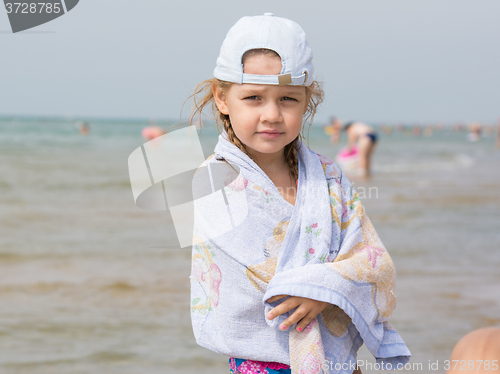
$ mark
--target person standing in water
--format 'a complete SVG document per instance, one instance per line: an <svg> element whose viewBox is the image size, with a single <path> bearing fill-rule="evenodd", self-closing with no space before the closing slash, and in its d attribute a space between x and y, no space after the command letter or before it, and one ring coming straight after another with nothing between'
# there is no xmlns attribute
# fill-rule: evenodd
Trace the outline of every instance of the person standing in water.
<svg viewBox="0 0 500 374"><path fill-rule="evenodd" d="M357 147L359 154L359 167L364 177L369 177L371 173L370 171L371 165L371 159L377 140L377 135L374 128L362 122L350 122L343 124L339 119L335 118L332 121L333 131L331 137L331 141L334 145L339 142L341 131L346 131L348 142L347 147L348 152L353 152L354 147Z"/></svg>
<svg viewBox="0 0 500 374"><path fill-rule="evenodd" d="M496 148L500 149L500 119L499 119L497 132L496 147Z"/></svg>
<svg viewBox="0 0 500 374"><path fill-rule="evenodd" d="M79 131L81 135L87 135L90 133L90 129L88 123L84 121L79 121L75 123L75 126Z"/></svg>

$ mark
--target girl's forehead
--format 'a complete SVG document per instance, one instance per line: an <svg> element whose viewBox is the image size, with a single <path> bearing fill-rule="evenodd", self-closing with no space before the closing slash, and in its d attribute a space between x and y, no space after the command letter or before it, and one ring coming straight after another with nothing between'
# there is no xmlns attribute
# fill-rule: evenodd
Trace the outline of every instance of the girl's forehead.
<svg viewBox="0 0 500 374"><path fill-rule="evenodd" d="M288 95L298 95L306 93L306 88L303 86L296 86L288 85L280 86L276 85L260 84L256 84L245 83L241 84L232 84L231 87L234 87L238 93L249 94L265 94Z"/></svg>

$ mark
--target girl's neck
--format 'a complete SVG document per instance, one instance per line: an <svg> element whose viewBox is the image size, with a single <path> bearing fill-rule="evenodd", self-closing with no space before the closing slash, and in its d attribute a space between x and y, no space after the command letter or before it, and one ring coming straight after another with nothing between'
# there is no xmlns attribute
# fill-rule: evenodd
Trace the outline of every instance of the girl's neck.
<svg viewBox="0 0 500 374"><path fill-rule="evenodd" d="M274 154L259 154L255 155L255 152L250 156L269 178L286 201L292 205L295 205L296 197L296 181L294 181L290 172L289 167L285 159L284 150Z"/></svg>
<svg viewBox="0 0 500 374"><path fill-rule="evenodd" d="M269 176L283 171L284 166L288 167L285 159L284 150L274 153L261 153L250 150L247 150L250 156L259 167Z"/></svg>

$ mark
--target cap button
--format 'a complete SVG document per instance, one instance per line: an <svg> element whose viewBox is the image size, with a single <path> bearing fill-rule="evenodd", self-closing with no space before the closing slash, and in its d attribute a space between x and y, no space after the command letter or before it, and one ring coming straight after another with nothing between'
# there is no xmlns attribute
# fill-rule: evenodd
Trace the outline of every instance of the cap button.
<svg viewBox="0 0 500 374"><path fill-rule="evenodd" d="M274 14L269 12L265 13L264 12L264 16L274 16Z"/></svg>

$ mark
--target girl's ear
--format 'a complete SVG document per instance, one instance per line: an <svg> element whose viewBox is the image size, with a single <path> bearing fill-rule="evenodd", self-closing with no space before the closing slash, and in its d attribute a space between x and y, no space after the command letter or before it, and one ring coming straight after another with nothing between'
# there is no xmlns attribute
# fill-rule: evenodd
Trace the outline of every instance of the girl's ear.
<svg viewBox="0 0 500 374"><path fill-rule="evenodd" d="M227 108L226 97L223 91L220 86L213 82L212 85L212 91L214 99L215 102L218 109L222 114L229 115L229 113Z"/></svg>

